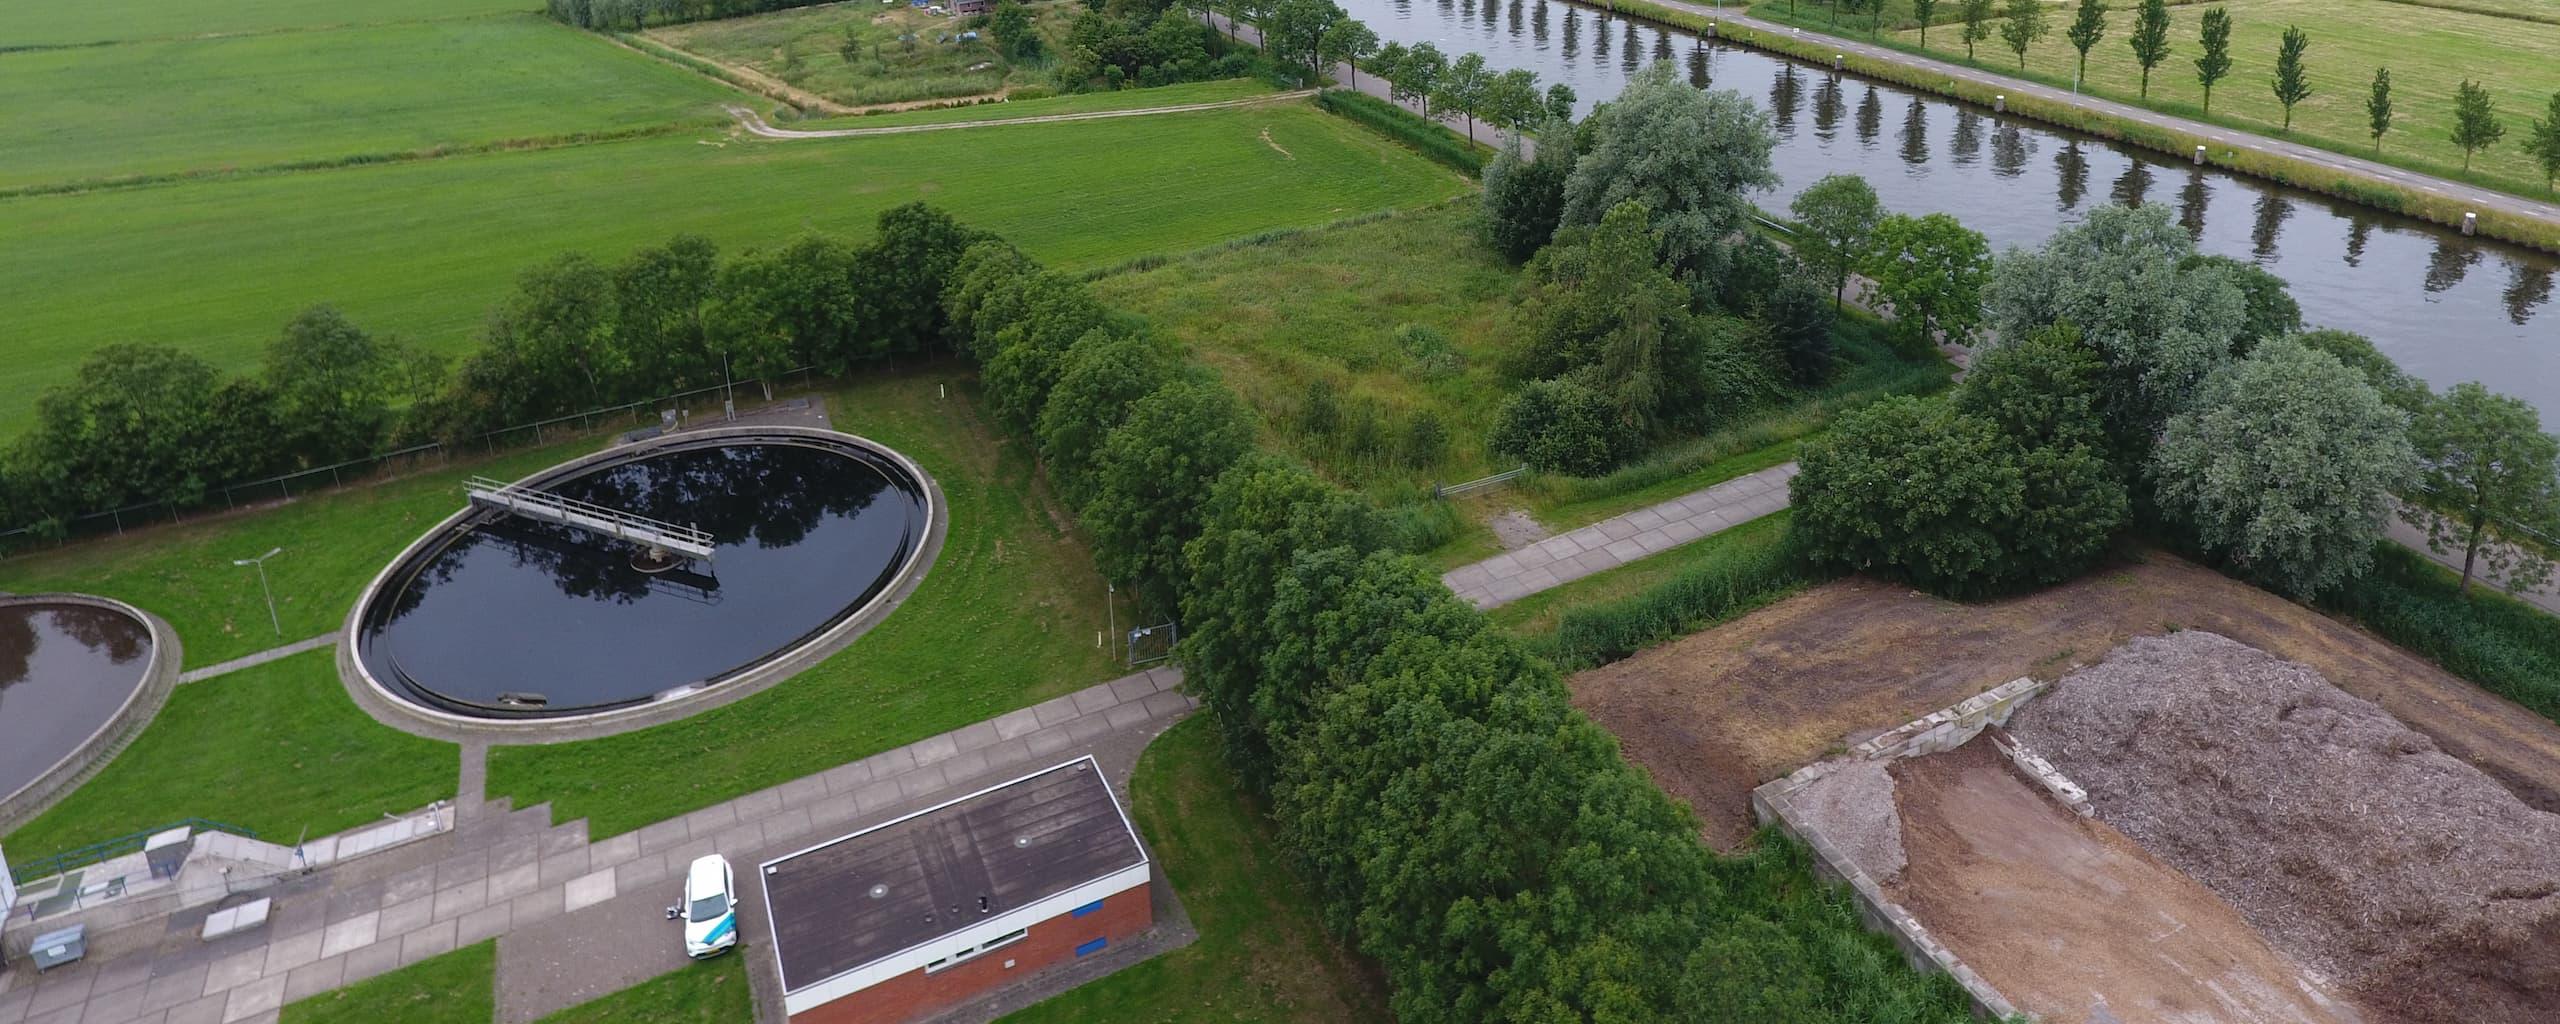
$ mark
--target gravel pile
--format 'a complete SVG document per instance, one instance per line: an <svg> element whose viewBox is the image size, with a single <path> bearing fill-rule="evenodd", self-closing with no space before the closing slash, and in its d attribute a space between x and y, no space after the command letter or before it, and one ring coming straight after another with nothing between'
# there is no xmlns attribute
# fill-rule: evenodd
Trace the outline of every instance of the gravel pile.
<svg viewBox="0 0 2560 1024"><path fill-rule="evenodd" d="M2215 634L2189 631L2131 641L2022 709L2009 728L2090 792L2098 816L2228 901L2276 946L2341 983L2382 1019L2447 1024L2519 1024L2560 1020L2560 816L2528 808L2498 783L2367 701L2339 691L2315 672Z"/></svg>
<svg viewBox="0 0 2560 1024"><path fill-rule="evenodd" d="M1793 793L1795 811L1809 829L1833 844L1842 854L1880 885L1896 881L1908 864L1902 840L1902 821L1897 806L1895 784L1885 760L1861 760L1840 761L1832 771Z"/></svg>

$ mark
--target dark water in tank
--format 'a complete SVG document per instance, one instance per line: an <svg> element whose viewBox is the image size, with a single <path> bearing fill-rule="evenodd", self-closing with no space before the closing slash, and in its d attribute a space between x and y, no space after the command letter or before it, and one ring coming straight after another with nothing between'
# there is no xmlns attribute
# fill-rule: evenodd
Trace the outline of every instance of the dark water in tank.
<svg viewBox="0 0 2560 1024"><path fill-rule="evenodd" d="M447 540L400 567L366 612L360 655L376 678L431 706L467 713L522 715L527 709L502 706L502 694L540 694L551 715L634 703L672 689L723 679L831 626L887 587L927 530L921 485L880 454L849 445L763 440L665 450L539 485L539 489L706 531L717 539L712 562L654 574L634 568L635 544L567 526L487 510L467 520Z"/></svg>
<svg viewBox="0 0 2560 1024"><path fill-rule="evenodd" d="M1528 68L1575 89L1584 109L1618 94L1628 76L1651 61L1674 60L1694 85L1740 91L1771 112L1780 137L1772 161L1784 184L1759 204L1781 210L1799 190L1829 173L1865 176L1891 210L1950 213L2000 246L2034 246L2096 205L2111 202L2167 204L2205 251L2252 261L2287 281L2311 324L2364 333L2406 370L2440 387L2470 379L2535 403L2552 427L2560 422L2560 316L2552 303L2560 259L2386 214L1876 83L1552 0L1340 0L1386 41L1431 42L1450 55L1480 52L1495 69Z"/></svg>
<svg viewBox="0 0 2560 1024"><path fill-rule="evenodd" d="M23 604L0 607L0 798L17 791L71 753L115 713L141 682L152 644L148 628L120 611L80 604Z"/></svg>

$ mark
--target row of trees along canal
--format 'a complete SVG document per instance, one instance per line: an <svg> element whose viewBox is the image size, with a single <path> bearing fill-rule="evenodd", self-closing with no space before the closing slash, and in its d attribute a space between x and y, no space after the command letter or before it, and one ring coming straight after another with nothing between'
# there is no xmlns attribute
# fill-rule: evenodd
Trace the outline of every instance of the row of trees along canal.
<svg viewBox="0 0 2560 1024"><path fill-rule="evenodd" d="M2029 49L2052 31L2044 3L2031 0L1959 0L1960 37L1971 61L1976 44L1997 37L2025 71ZM2467 78L2458 85L2453 123L2444 129L2464 153L2466 170L2474 153L2501 142L2507 130L2487 89ZM2313 94L2307 77L2311 34L2297 26L2288 26L2274 55L2267 84L2284 112L2285 129L2290 131L2293 108ZM2152 72L2172 57L2171 20L2166 0L2142 0L2126 40L2139 70L2138 92L2147 98ZM2238 64L2231 50L2232 21L2227 11L2215 6L2202 15L2197 42L2201 53L2191 61L2209 115L2213 89L2234 73ZM2073 82L2086 81L2088 54L2108 38L2110 7L2102 0L2078 0L2062 33L2079 56ZM2528 121L2524 149L2545 174L2545 188L2560 182L2560 92L2553 93L2545 115ZM2388 66L2376 67L2365 104L2370 135L2377 150L2398 124L2391 98L2392 80ZM1881 30L1881 0L1838 0L1830 6L1835 20L1840 12L1870 14L1870 34ZM1910 0L1923 48L1941 0Z"/></svg>

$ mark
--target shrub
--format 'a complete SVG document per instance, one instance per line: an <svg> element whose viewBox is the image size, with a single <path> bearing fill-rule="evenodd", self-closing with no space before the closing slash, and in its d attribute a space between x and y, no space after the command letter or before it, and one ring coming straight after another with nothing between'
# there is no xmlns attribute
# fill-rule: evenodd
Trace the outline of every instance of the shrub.
<svg viewBox="0 0 2560 1024"><path fill-rule="evenodd" d="M1634 453L1640 443L1639 436L1614 422L1612 404L1606 396L1574 379L1554 379L1529 383L1505 403L1489 445L1493 451L1516 458L1541 471L1590 476L1606 472Z"/></svg>
<svg viewBox="0 0 2560 1024"><path fill-rule="evenodd" d="M2392 642L2433 659L2449 671L2555 721L2560 721L2560 618L2503 595L2483 592L2467 597L2459 592L2454 576L2429 562L2421 553L2387 540L2374 544L2372 566L2365 576L2322 593L2319 605L2350 616Z"/></svg>
<svg viewBox="0 0 2560 1024"><path fill-rule="evenodd" d="M1980 596L2025 584L2055 582L2077 574L2101 554L2128 514L2126 491L2104 459L2083 446L2023 448L1988 419L1965 414L1946 401L1896 398L1845 417L1831 436L1807 445L1792 490L1796 527L1808 557L1823 565L1851 570L1896 572L1924 589L1951 596Z"/></svg>
<svg viewBox="0 0 2560 1024"><path fill-rule="evenodd" d="M1456 350L1445 334L1430 326L1410 323L1399 326L1393 336L1398 347L1407 358L1414 373L1426 379L1440 379L1455 375L1463 370L1465 363L1463 355Z"/></svg>

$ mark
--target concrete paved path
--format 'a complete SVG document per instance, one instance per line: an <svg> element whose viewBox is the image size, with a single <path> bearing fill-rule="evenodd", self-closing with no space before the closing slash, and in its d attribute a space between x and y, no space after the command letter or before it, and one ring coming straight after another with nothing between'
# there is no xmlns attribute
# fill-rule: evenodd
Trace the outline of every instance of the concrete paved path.
<svg viewBox="0 0 2560 1024"><path fill-rule="evenodd" d="M274 892L275 914L266 928L204 944L193 937L206 909L92 939L93 959L39 976L21 962L0 975L0 1024L268 1024L287 1002L357 982L477 941L499 938L500 1017L525 1021L684 966L676 934L661 917L680 872L693 858L717 851L744 865L1015 775L1099 750L1134 749L1194 708L1174 668L1160 667L1034 705L603 840L589 843L583 819L553 827L547 806L515 811L494 800L477 825L310 877ZM771 957L750 955L750 976L772 971ZM770 978L761 978L757 994L779 1000ZM750 944L763 924L751 917L746 926Z"/></svg>
<svg viewBox="0 0 2560 1024"><path fill-rule="evenodd" d="M1015 125L1057 123L1158 115L1262 105L1299 100L1313 95L1315 90L1309 89L1232 100L1129 109L977 120L960 120L876 127L811 130L775 128L747 107L729 106L726 110L750 133L764 138L790 140L848 138Z"/></svg>
<svg viewBox="0 0 2560 1024"><path fill-rule="evenodd" d="M2458 182L2312 146L2153 111L2004 75L1994 71L1915 55L1858 40L1754 18L1732 9L1674 0L1656 0L1665 6L1774 35L1809 37L1838 52L1922 70L1930 74L1981 84L2012 96L2030 96L2206 139L2222 148L2279 155L2352 176L2389 183L2456 200L2482 211L2494 210L2560 228L2560 205Z"/></svg>
<svg viewBox="0 0 2560 1024"><path fill-rule="evenodd" d="M1442 581L1460 596L1480 608L1489 608L1658 553L1783 509L1789 502L1788 485L1798 468L1791 462L1719 483L1700 491L1553 536L1527 547L1447 572Z"/></svg>
<svg viewBox="0 0 2560 1024"><path fill-rule="evenodd" d="M183 672L178 680L182 683L191 683L224 675L271 662L297 654L334 645L338 639L338 634L333 632L213 665Z"/></svg>

